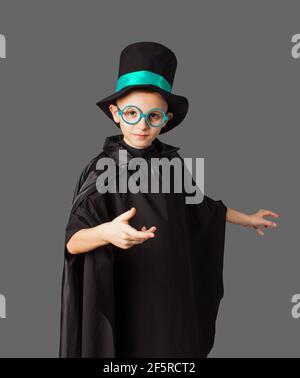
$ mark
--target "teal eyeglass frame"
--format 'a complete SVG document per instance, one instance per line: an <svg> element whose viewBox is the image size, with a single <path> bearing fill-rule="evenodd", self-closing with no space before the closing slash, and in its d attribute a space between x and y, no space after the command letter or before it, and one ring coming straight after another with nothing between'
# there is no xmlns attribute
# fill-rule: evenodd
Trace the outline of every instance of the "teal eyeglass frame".
<svg viewBox="0 0 300 378"><path fill-rule="evenodd" d="M128 124L133 125L137 124L140 120L144 117L148 126L153 127L155 128L160 127L168 120L168 117L166 113L160 108L154 108L150 109L147 113L142 113L141 109L139 108L135 105L127 105L122 109L124 110L120 109L117 105L118 113L118 115L120 115L124 121L125 122ZM126 108L128 108L129 107L133 107L138 109L139 111L140 116L138 120L135 122L131 122L133 123L126 121L123 117L123 113ZM163 114L164 117L162 122L158 125L154 126L154 125L148 123L148 114L154 110L160 110Z"/></svg>

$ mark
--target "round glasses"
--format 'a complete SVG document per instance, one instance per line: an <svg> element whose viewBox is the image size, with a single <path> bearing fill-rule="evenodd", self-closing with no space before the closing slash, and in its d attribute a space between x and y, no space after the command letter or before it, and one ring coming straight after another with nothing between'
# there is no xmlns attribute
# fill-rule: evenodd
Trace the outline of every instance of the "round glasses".
<svg viewBox="0 0 300 378"><path fill-rule="evenodd" d="M136 124L140 121L142 117L144 117L148 126L155 127L159 127L163 125L168 118L165 112L160 108L151 108L148 112L144 114L137 106L131 105L127 105L121 110L117 105L118 113L126 123L132 125Z"/></svg>

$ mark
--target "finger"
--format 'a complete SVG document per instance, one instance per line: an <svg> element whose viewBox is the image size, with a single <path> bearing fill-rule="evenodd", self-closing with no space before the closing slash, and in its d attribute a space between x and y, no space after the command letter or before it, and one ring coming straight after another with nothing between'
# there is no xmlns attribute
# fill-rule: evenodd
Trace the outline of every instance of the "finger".
<svg viewBox="0 0 300 378"><path fill-rule="evenodd" d="M132 226L128 225L130 227L128 228L126 224L126 227L122 230L125 232L126 236L126 240L130 241L139 242L143 242L155 236L156 235L152 232L147 231L147 230L142 232L142 233L144 236L144 238L141 234L141 237L134 236L134 235L131 230L135 230ZM146 227L144 226L143 226L144 228ZM140 232L139 230L138 232Z"/></svg>
<svg viewBox="0 0 300 378"><path fill-rule="evenodd" d="M264 232L257 226L253 226L256 230L256 231L259 235L264 236Z"/></svg>
<svg viewBox="0 0 300 378"><path fill-rule="evenodd" d="M155 233L155 232L157 229L157 227L153 226L148 229L147 230L146 226L141 227L144 228L140 231L147 233L147 234L150 233ZM134 229L135 229L135 228L129 225L131 227Z"/></svg>
<svg viewBox="0 0 300 378"><path fill-rule="evenodd" d="M136 207L135 209L134 207L129 210L121 214L117 217L114 219L117 219L121 221L128 221L134 216L136 212Z"/></svg>
<svg viewBox="0 0 300 378"><path fill-rule="evenodd" d="M157 229L155 228L157 227L153 226L147 230L147 229L144 225L141 229L141 231L152 232L153 232Z"/></svg>
<svg viewBox="0 0 300 378"><path fill-rule="evenodd" d="M124 225L126 226L124 230L128 234L131 239L142 239L146 238L153 237L155 236L153 232L141 231L139 231L134 228L128 224Z"/></svg>
<svg viewBox="0 0 300 378"><path fill-rule="evenodd" d="M147 230L145 231L147 232L151 232L152 233L158 229L154 226L153 226Z"/></svg>
<svg viewBox="0 0 300 378"><path fill-rule="evenodd" d="M273 217L276 217L277 218L281 216L277 213L273 212Z"/></svg>
<svg viewBox="0 0 300 378"><path fill-rule="evenodd" d="M258 212L260 212L260 215L265 216L270 216L278 218L279 216L280 215L274 212L269 210L262 209Z"/></svg>
<svg viewBox="0 0 300 378"><path fill-rule="evenodd" d="M125 240L129 243L134 244L140 244L145 242L145 241L149 239L149 237L141 238L135 238L131 236L128 233L127 235L127 239Z"/></svg>
<svg viewBox="0 0 300 378"><path fill-rule="evenodd" d="M279 217L279 214L275 212L268 210L270 211L268 211L270 216L277 218Z"/></svg>
<svg viewBox="0 0 300 378"><path fill-rule="evenodd" d="M269 228L267 227L277 227L277 224L274 222L268 220L264 220L264 222L262 223L265 227Z"/></svg>
<svg viewBox="0 0 300 378"><path fill-rule="evenodd" d="M125 231L126 235L126 241L131 242L142 242L148 239L150 237L145 237L143 238L139 237L139 238L132 236L130 233L126 232Z"/></svg>

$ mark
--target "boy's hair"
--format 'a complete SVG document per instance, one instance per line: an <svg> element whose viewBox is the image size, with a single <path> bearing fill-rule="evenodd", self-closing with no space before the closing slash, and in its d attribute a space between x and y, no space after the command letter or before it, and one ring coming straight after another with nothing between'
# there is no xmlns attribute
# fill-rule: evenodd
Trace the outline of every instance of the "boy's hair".
<svg viewBox="0 0 300 378"><path fill-rule="evenodd" d="M158 93L163 97L167 104L168 104L168 103L165 97L158 92L154 89L150 88L133 88L131 89L127 92L124 94L120 96L116 99L114 101L114 105L117 105L117 100L121 99L125 97L130 93L133 91L140 90L144 92L153 93Z"/></svg>

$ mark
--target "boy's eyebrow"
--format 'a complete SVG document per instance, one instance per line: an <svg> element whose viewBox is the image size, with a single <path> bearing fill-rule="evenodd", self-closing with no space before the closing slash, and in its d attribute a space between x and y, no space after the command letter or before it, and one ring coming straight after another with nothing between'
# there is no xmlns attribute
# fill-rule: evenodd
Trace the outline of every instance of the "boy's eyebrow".
<svg viewBox="0 0 300 378"><path fill-rule="evenodd" d="M146 113L153 109L162 109L163 111L163 108L158 106L149 108L146 112L145 112L138 106L133 104L130 104L126 105L122 108L124 109L125 107L130 105L130 106L134 107L133 106L141 110L143 113ZM117 107L119 110L122 110L122 109L118 107L118 104Z"/></svg>

